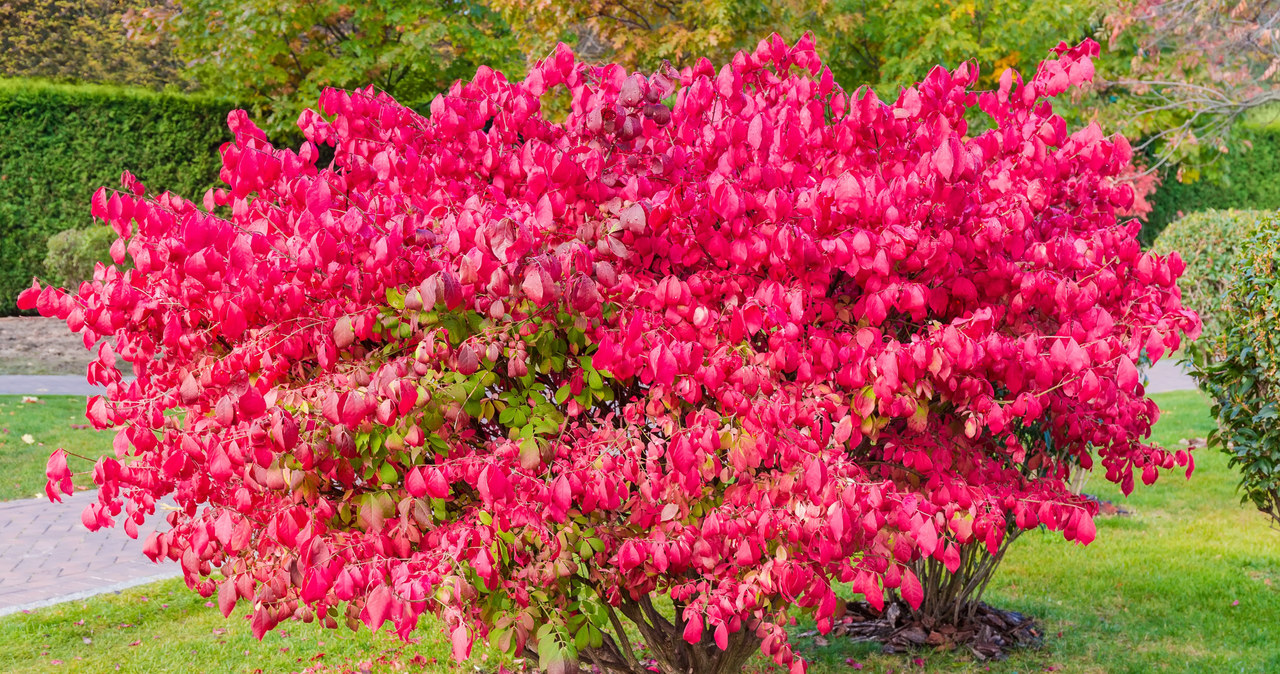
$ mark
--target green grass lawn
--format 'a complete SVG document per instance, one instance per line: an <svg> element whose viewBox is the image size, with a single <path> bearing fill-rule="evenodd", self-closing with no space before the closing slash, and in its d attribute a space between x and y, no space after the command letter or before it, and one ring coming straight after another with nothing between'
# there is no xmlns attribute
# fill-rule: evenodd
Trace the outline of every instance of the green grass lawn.
<svg viewBox="0 0 1280 674"><path fill-rule="evenodd" d="M1086 550L1049 533L1027 532L1013 548L986 598L993 604L1041 617L1048 636L1043 650L1019 653L1000 663L979 663L962 654L925 652L904 656L881 656L875 646L834 640L823 648L801 639L801 649L812 661L815 674L842 672L935 672L1275 672L1280 670L1280 536L1250 507L1241 507L1234 489L1237 479L1218 452L1197 451L1197 471L1189 482L1176 473L1164 474L1154 487L1137 489L1127 501L1098 476L1086 490L1135 511L1131 517L1099 519L1098 538ZM0 619L0 672L290 672L323 665L325 671L388 672L492 672L494 659L482 660L483 648L465 665L451 664L445 639L430 625L419 631L422 640L400 649L396 640L385 633L325 631L310 625L290 624L257 642L241 612L229 620L176 580L126 592ZM1203 435L1212 427L1204 400L1195 391L1154 395L1163 411L1155 439L1169 447ZM750 667L751 672L778 672L762 659ZM796 632L812 628L802 621Z"/></svg>
<svg viewBox="0 0 1280 674"><path fill-rule="evenodd" d="M85 417L86 401L85 396L40 396L33 402L23 402L24 396L2 395L0 399L0 501L43 496L45 481L44 468L49 455L55 448L65 448L68 452L95 459L111 451L114 432L93 430ZM74 477L77 487L91 486L92 482L87 473L93 464L71 457L68 462L73 471L86 471Z"/></svg>

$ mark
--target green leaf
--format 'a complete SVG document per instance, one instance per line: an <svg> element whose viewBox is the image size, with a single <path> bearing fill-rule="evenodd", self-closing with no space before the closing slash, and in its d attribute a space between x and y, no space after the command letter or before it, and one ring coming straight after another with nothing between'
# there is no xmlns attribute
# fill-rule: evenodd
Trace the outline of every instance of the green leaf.
<svg viewBox="0 0 1280 674"><path fill-rule="evenodd" d="M591 627L589 624L585 624L576 631L574 638L574 644L577 650L581 651L589 646L591 641Z"/></svg>
<svg viewBox="0 0 1280 674"><path fill-rule="evenodd" d="M396 288L386 288L386 298L388 305L396 309L404 309L405 294Z"/></svg>

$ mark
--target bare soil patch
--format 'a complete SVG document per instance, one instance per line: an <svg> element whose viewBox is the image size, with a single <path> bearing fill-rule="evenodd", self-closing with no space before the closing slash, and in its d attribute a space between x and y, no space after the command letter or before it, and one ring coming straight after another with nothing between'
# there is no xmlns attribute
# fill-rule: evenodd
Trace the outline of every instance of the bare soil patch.
<svg viewBox="0 0 1280 674"><path fill-rule="evenodd" d="M96 348L93 352L85 348L81 335L73 333L67 328L66 323L56 318L32 317L0 317L0 375L85 375L88 363L96 356Z"/></svg>

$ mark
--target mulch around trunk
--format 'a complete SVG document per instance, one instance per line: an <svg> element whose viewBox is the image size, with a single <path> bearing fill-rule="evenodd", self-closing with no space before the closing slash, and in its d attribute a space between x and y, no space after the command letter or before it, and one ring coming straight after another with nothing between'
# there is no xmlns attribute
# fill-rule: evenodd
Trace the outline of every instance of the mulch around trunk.
<svg viewBox="0 0 1280 674"><path fill-rule="evenodd" d="M1103 516L1119 516L1123 517L1132 515L1133 511L1125 506L1117 504L1109 500L1085 493L1080 494L1098 506L1098 513Z"/></svg>
<svg viewBox="0 0 1280 674"><path fill-rule="evenodd" d="M1043 632L1034 619L1018 612L1001 610L980 602L971 618L963 619L960 625L937 624L928 618L914 618L907 605L900 600L888 605L883 612L878 612L865 602L850 603L845 616L836 621L830 633L821 638L816 631L801 634L828 642L840 638L881 643L884 654L926 649L950 650L961 649L971 652L979 661L1004 659L1012 650L1040 648L1043 644Z"/></svg>

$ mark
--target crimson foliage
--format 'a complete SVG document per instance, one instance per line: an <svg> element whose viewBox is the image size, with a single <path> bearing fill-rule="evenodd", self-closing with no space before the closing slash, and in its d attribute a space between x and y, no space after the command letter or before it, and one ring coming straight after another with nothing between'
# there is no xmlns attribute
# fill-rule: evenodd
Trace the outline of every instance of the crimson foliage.
<svg viewBox="0 0 1280 674"><path fill-rule="evenodd" d="M775 37L716 71L709 62L647 77L581 63L564 47L516 83L485 67L434 101L426 118L373 91L328 91L298 122L308 140L297 151L273 148L241 112L228 118L236 141L222 148L225 188L207 193L201 206L168 193L152 198L127 174L121 191L97 193L92 211L120 234L112 255L133 269L103 268L75 294L34 284L21 300L94 340L114 334L88 372L109 393L91 400L87 414L98 428L118 427L116 455L93 466L100 499L83 513L90 529L120 522L131 533L167 494L179 505L145 551L180 561L189 584L228 610L248 599L259 636L286 618L350 619L409 633L427 610L443 618L459 658L481 637L507 648L536 647L548 666L586 658L618 671L639 671L616 612L638 623L664 671L758 648L801 671L782 626L796 612L811 612L825 630L838 610L837 580L879 605L888 589L919 606L924 592L911 564L933 558L955 573L966 545L996 550L1010 533L1043 525L1085 545L1094 538L1093 508L1064 484L1072 468L1100 465L1125 491L1190 458L1143 443L1159 411L1140 386L1136 361L1159 358L1200 326L1175 289L1182 262L1140 251L1136 223L1116 222L1133 191L1117 178L1130 164L1130 146L1091 125L1071 133L1045 100L1091 77L1095 43L1060 47L1029 82L1007 71L995 91L975 92L976 68L936 69L891 104L837 87L807 39L791 47ZM540 97L566 87L573 105L563 122L542 116ZM993 118L992 129L970 135L965 116L976 108ZM50 462L50 498L69 471L61 451ZM665 630L682 634L691 651L652 641ZM332 166L316 167L317 143L337 148ZM675 617L651 609L659 593L675 602ZM132 362L138 379L123 383L116 357Z"/></svg>

